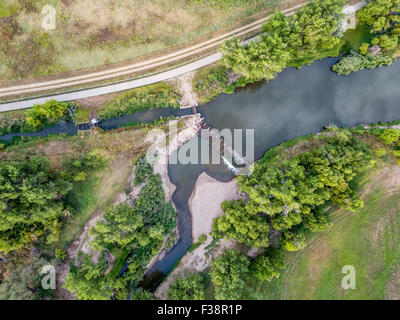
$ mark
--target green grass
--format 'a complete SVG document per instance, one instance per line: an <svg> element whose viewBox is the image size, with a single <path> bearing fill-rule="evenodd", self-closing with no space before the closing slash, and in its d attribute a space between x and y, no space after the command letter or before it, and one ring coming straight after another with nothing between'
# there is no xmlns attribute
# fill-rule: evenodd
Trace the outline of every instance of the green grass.
<svg viewBox="0 0 400 320"><path fill-rule="evenodd" d="M336 46L330 49L318 52L315 56L309 57L299 60L291 61L289 65L294 67L299 68L304 65L308 65L317 60L321 60L328 57L335 57L339 56L342 51L349 51L351 50L358 51L360 46L364 42L370 42L372 35L369 27L364 25L358 24L356 29L350 29L346 31L341 40Z"/></svg>
<svg viewBox="0 0 400 320"><path fill-rule="evenodd" d="M218 64L198 70L193 80L193 88L200 104L203 104L213 99L227 88L228 84L227 68L219 64Z"/></svg>
<svg viewBox="0 0 400 320"><path fill-rule="evenodd" d="M7 17L9 17L16 14L17 12L17 7L13 2L13 0L2 0L0 4L0 18Z"/></svg>
<svg viewBox="0 0 400 320"><path fill-rule="evenodd" d="M384 189L388 179L381 179L368 193L364 200L365 207L356 213L340 210L333 213L332 218L333 226L327 231L319 234L313 238L308 246L303 250L286 256L287 269L282 273L280 278L274 280L268 284L261 284L251 279L246 288L243 298L248 299L387 299L399 293L395 291L396 283L391 284L398 276L400 265L400 208L400 192L396 190L388 191ZM344 276L341 272L344 265L354 265L356 272L356 290L344 290L341 286L341 281Z"/></svg>
<svg viewBox="0 0 400 320"><path fill-rule="evenodd" d="M356 28L357 29L350 29L346 31L343 38L346 42L349 48L357 52L362 43L367 42L365 43L370 43L371 40L373 36L374 35L370 33L370 27L365 25L359 24L358 24Z"/></svg>
<svg viewBox="0 0 400 320"><path fill-rule="evenodd" d="M125 163L118 168L118 169L107 166L90 173L86 181L75 184L72 191L68 195L68 201L76 210L76 212L72 219L61 232L59 240L57 243L53 244L54 247L66 248L77 235L92 216L109 205L118 192L124 191L123 190L125 183L130 171L130 166Z"/></svg>
<svg viewBox="0 0 400 320"><path fill-rule="evenodd" d="M180 95L171 88L171 87L164 83L158 83L150 86L142 87L127 91L119 95L107 102L103 108L99 110L99 117L106 119L124 115L125 114L130 114L147 109L164 108L172 107L173 108L179 108L179 103Z"/></svg>

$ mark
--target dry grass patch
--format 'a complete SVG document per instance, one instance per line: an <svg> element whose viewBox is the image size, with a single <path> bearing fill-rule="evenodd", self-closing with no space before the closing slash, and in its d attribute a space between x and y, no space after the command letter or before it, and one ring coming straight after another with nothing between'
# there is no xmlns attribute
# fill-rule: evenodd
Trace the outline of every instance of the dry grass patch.
<svg viewBox="0 0 400 320"><path fill-rule="evenodd" d="M8 1L0 5L0 39L1 43L0 56L0 80L30 78L125 61L172 47L181 45L226 27L247 17L270 9L278 4L295 3L299 1L280 0L271 2L262 0L234 1L220 2L216 1L168 0L137 0L133 1L123 0L118 1L100 0L38 0L32 1L24 0ZM49 4L55 6L57 14L57 26L55 30L44 30L41 26L42 16L41 11L44 6Z"/></svg>

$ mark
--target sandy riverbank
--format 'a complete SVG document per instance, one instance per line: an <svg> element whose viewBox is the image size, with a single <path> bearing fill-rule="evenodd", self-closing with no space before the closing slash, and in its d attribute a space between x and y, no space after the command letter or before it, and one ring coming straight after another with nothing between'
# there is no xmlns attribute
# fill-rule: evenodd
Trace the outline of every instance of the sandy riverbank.
<svg viewBox="0 0 400 320"><path fill-rule="evenodd" d="M244 197L238 190L236 178L229 182L221 182L211 177L203 172L198 178L194 189L188 203L192 216L192 228L193 242L195 243L201 234L207 235L211 232L213 219L222 215L223 213L220 206L223 201L228 200L239 199ZM220 240L218 249L208 253L206 247L210 244L212 239L208 236L207 241L193 251L186 253L177 267L157 289L155 295L160 299L167 299L167 292L170 285L174 282L176 278L185 276L187 274L202 271L209 267L212 258L219 255L225 248L231 248L235 245L232 241Z"/></svg>
<svg viewBox="0 0 400 320"><path fill-rule="evenodd" d="M67 248L68 262L57 267L57 284L58 294L61 299L74 299L75 297L62 287L63 284L69 272L69 262L77 258L79 252L91 255L94 262L97 262L100 256L100 252L93 249L89 244L93 237L89 237L89 230L99 221L103 219L104 208L95 213L86 223L84 227L73 243ZM198 123L199 119L199 115L193 115L182 119L184 126L176 127L176 132L169 132L169 143L166 151L163 155L167 159L170 154L180 146L197 134L199 127ZM168 174L168 162L158 161L154 165L154 173L160 174L162 181L164 191L168 200L171 201L172 195L176 188L174 184L170 181ZM136 169L134 167L126 182L131 185L131 189L129 193L123 192L117 195L112 201L113 204L123 203L127 203L131 204L138 196L143 185L135 186L132 183ZM149 263L149 267L154 263L161 254L164 254L162 249L159 254ZM177 124L179 120L171 120Z"/></svg>
<svg viewBox="0 0 400 320"><path fill-rule="evenodd" d="M242 198L238 190L236 178L229 182L221 182L211 177L204 172L198 177L198 178L194 189L189 199L188 203L192 217L192 230L193 242L196 242L198 238L201 234L208 234L211 232L213 219L219 217L223 213L220 206L223 201Z"/></svg>

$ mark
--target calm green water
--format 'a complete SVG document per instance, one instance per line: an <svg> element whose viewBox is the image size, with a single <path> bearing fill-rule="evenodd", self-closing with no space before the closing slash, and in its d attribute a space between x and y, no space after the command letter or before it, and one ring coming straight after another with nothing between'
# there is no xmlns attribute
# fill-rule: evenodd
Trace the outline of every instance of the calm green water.
<svg viewBox="0 0 400 320"><path fill-rule="evenodd" d="M222 94L214 100L198 109L212 127L219 129L255 129L255 159L260 159L268 149L290 139L319 131L323 126L333 123L339 126L353 126L374 122L400 120L400 62L387 67L362 71L345 76L339 76L329 70L338 59L325 59L299 69L287 68L275 79L269 83L261 82L239 90L233 95ZM173 196L173 200L178 210L181 239L150 271L149 281L153 284L169 271L191 246L191 218L187 203L199 174L204 171L215 178L226 181L232 178L232 173L223 165L169 165L169 175L173 183L177 185L177 189Z"/></svg>

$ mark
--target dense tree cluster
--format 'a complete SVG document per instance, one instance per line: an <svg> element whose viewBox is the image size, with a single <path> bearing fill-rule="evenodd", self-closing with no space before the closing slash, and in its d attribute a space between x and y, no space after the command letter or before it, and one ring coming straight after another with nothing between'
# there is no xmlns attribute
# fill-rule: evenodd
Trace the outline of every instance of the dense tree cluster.
<svg viewBox="0 0 400 320"><path fill-rule="evenodd" d="M43 157L33 157L25 161L6 161L0 162L0 251L7 252L29 246L30 244L39 240L48 244L57 241L63 222L71 214L71 208L69 208L65 197L72 188L75 182L85 180L88 171L99 166L104 162L97 154L89 154L82 157L67 160L63 166L63 170L51 170L48 159Z"/></svg>
<svg viewBox="0 0 400 320"><path fill-rule="evenodd" d="M65 116L68 109L68 103L59 102L55 100L50 100L42 104L36 104L30 109L26 113L26 121L29 126L35 129L41 129L47 124L55 122L59 120Z"/></svg>
<svg viewBox="0 0 400 320"><path fill-rule="evenodd" d="M72 184L58 173L54 172L50 170L49 161L45 158L32 157L29 161L17 162L0 162L0 251L8 252L8 251L20 249L41 238L48 243L57 240L61 227L61 221L65 208L62 200L64 195L72 188Z"/></svg>
<svg viewBox="0 0 400 320"><path fill-rule="evenodd" d="M72 274L66 288L77 294L80 299L87 299L94 294L92 285L83 284L79 283L87 280L86 269L96 270L96 276L93 281L98 282L101 287L108 287L108 290L103 290L99 297L127 298L126 288L135 288L144 275L145 267L153 256L159 251L164 239L176 226L176 213L170 202L166 201L160 176L153 174L153 168L143 158L137 163L136 172L139 177L135 182L143 185L139 195L132 205L124 204L119 204L106 209L102 220L97 222L95 226L88 232L93 238L90 244L97 250L109 250L117 255L125 252L129 253L127 269L122 276L116 273L105 274L106 267L98 266L86 257L82 266L77 268ZM149 295L146 291L132 297L141 300Z"/></svg>
<svg viewBox="0 0 400 320"><path fill-rule="evenodd" d="M357 13L358 17L361 23L371 26L371 32L377 33L381 33L385 31L393 34L399 36L400 32L400 15L399 17L400 9L400 0L367 0L368 4Z"/></svg>
<svg viewBox="0 0 400 320"><path fill-rule="evenodd" d="M264 254L257 256L251 263L250 269L252 273L258 280L263 281L269 281L280 276L280 272L285 266L284 259L281 251L277 249L273 248L269 248L267 252Z"/></svg>
<svg viewBox="0 0 400 320"><path fill-rule="evenodd" d="M331 69L339 74L347 74L367 68L369 69L377 67L391 64L394 60L390 51L399 45L400 29L400 0L370 0L366 6L360 10L357 14L360 24L368 27L371 33L371 40L362 43L359 48L359 53L353 52L343 58L335 66ZM372 45L376 48L371 48Z"/></svg>
<svg viewBox="0 0 400 320"><path fill-rule="evenodd" d="M273 78L281 71L292 62L302 60L313 60L321 52L331 49L337 45L340 41L336 34L340 20L342 17L342 10L345 0L314 0L309 2L296 13L288 17L280 12L275 12L263 27L264 34L261 35L258 41L252 41L242 46L237 38L228 41L223 45L222 50L224 54L223 59L223 63L237 73L241 74L250 81L264 79L268 80Z"/></svg>
<svg viewBox="0 0 400 320"><path fill-rule="evenodd" d="M176 300L203 300L205 292L204 277L200 274L193 274L186 278L180 278L176 279L174 283L169 287L168 294L169 299Z"/></svg>
<svg viewBox="0 0 400 320"><path fill-rule="evenodd" d="M210 275L215 288L215 298L219 300L233 300L238 299L245 284L245 280L249 272L249 267L250 263L246 256L235 250L227 250L216 259L212 261Z"/></svg>
<svg viewBox="0 0 400 320"><path fill-rule="evenodd" d="M77 296L81 300L109 300L117 291L121 290L127 295L123 278L114 278L105 274L105 272L108 266L106 259L102 256L97 263L92 262L90 255L84 255L81 265L78 267L71 268L68 276L65 280L64 287Z"/></svg>
<svg viewBox="0 0 400 320"><path fill-rule="evenodd" d="M355 210L363 205L362 201L351 188L349 183L358 172L370 164L370 151L363 143L347 131L343 130L333 134L329 133L319 139L324 139L322 145L308 152L298 154L288 160L283 161L278 155L274 157L262 159L257 163L251 176L244 176L238 177L239 189L249 195L248 201L235 201L225 202L222 207L226 214L214 221L213 228L214 235L232 238L249 246L258 248L268 246L268 228L272 228L281 232L281 245L289 251L301 249L305 244L305 232L325 229L328 225L328 219L321 209L326 203L331 202L351 210Z"/></svg>

